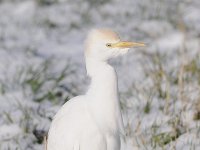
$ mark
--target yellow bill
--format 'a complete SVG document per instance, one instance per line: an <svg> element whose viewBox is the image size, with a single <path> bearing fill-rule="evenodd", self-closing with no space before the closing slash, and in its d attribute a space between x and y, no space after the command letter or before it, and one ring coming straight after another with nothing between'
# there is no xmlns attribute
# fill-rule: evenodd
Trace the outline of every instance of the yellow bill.
<svg viewBox="0 0 200 150"><path fill-rule="evenodd" d="M120 42L112 44L111 43L111 47L116 48L125 48L138 47L142 47L146 45L143 43L135 42L121 41Z"/></svg>

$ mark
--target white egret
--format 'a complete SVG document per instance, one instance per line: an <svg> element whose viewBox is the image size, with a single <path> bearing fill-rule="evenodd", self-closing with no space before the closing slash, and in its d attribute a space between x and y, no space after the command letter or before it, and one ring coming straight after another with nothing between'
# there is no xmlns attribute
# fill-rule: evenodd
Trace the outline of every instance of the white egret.
<svg viewBox="0 0 200 150"><path fill-rule="evenodd" d="M120 150L120 134L123 134L124 130L120 108L118 96L117 78L116 73L113 67L108 64L108 59L127 53L129 48L136 46L145 46L141 43L129 42L121 41L117 34L111 30L105 29L97 29L90 32L86 41L85 56L87 73L91 79L91 84L86 95L78 96L72 99L65 103L55 116L52 122L48 135L47 150Z"/></svg>

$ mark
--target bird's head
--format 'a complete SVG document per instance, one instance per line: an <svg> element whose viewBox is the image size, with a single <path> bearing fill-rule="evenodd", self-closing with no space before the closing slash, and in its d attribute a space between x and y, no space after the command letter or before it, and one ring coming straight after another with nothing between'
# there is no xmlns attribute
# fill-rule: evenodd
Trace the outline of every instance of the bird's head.
<svg viewBox="0 0 200 150"><path fill-rule="evenodd" d="M90 32L87 38L86 43L85 56L86 58L90 58L102 61L106 61L111 58L121 55L126 54L130 48L134 47L138 47L145 46L145 44L141 43L125 41L121 41L118 35L114 32L108 29L95 29Z"/></svg>

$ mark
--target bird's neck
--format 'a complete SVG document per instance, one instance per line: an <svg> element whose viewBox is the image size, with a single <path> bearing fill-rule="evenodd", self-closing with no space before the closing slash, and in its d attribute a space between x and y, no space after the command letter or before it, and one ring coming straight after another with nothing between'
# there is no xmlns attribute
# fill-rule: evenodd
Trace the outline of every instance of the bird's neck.
<svg viewBox="0 0 200 150"><path fill-rule="evenodd" d="M111 66L106 62L93 60L91 59L87 59L86 62L86 67L88 75L91 77L91 84L87 93L86 96L88 96L89 102L90 107L92 112L96 119L97 118L98 118L97 123L98 121L101 127L105 123L111 125L110 129L111 127L112 129L116 128L120 128L123 133L123 125L121 115L119 102L118 97L117 76L115 71L113 67Z"/></svg>
<svg viewBox="0 0 200 150"><path fill-rule="evenodd" d="M87 59L86 62L86 67L88 75L91 77L91 83L90 87L88 91L88 94L91 94L97 96L98 98L104 99L118 100L118 93L117 80L117 76L115 71L113 67L108 64L107 62L103 61L99 61L91 59Z"/></svg>

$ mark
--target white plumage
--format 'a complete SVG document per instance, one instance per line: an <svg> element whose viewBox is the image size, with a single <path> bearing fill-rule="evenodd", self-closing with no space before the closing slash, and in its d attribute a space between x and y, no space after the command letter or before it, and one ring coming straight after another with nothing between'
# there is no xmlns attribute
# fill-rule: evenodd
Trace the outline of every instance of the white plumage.
<svg viewBox="0 0 200 150"><path fill-rule="evenodd" d="M145 46L141 43L127 42L122 42L116 33L112 31L105 29L97 29L90 32L86 41L85 57L87 74L91 77L91 84L88 91L85 95L75 97L64 104L62 108L58 112L55 116L52 122L48 135L47 150L120 150L120 134L124 134L124 129L121 115L119 101L118 97L117 78L115 70L106 62L111 58L115 57L119 55L127 53L129 48L135 46Z"/></svg>

